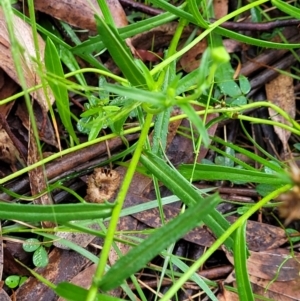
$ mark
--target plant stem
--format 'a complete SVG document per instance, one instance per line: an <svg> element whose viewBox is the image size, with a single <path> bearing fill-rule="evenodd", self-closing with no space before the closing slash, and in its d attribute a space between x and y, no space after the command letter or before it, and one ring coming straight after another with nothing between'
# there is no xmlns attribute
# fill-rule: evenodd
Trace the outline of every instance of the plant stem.
<svg viewBox="0 0 300 301"><path fill-rule="evenodd" d="M96 271L94 275L93 282L88 294L86 301L94 301L96 297L98 289L98 285L100 281L105 270L106 264L109 254L118 222L125 198L138 163L141 154L148 135L149 130L151 126L153 115L148 113L146 116L145 122L142 129L141 134L131 161L127 171L124 178L123 182L118 195L116 199L116 204L113 211L110 223L108 229L107 234Z"/></svg>

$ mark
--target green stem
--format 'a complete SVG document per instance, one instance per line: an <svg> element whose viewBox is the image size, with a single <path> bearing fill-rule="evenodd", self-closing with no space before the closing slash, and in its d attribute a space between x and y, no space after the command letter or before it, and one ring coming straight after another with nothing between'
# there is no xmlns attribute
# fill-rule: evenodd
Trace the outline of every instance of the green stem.
<svg viewBox="0 0 300 301"><path fill-rule="evenodd" d="M107 234L101 254L97 269L94 275L93 282L88 294L86 301L94 301L96 297L98 290L98 285L105 270L106 265L109 254L120 215L126 195L135 172L137 166L145 143L148 136L148 133L151 126L153 115L148 113L146 116L145 122L142 129L141 134L131 161L127 171L124 177L124 179L118 195L116 199L116 204L113 210L111 220L108 229Z"/></svg>
<svg viewBox="0 0 300 301"><path fill-rule="evenodd" d="M209 248L207 252L196 261L189 269L189 270L184 273L182 277L178 279L170 289L163 297L160 301L169 301L172 297L190 278L206 261L225 241L226 239L252 215L263 206L271 200L275 198L279 195L287 191L292 187L288 184L274 191L260 201L252 207L242 216L234 223L230 226L226 232L216 240L214 244Z"/></svg>
<svg viewBox="0 0 300 301"><path fill-rule="evenodd" d="M275 125L282 127L300 136L300 125L294 120L284 111L275 105L268 102L264 102L262 101L240 106L228 108L222 108L218 109L212 108L207 110L207 114L216 113L223 113L227 114L238 113L242 111L262 107L270 107L285 118L287 120L295 127L293 128L289 127L280 123L270 122L263 119L259 119L251 117L247 117L249 122L264 123L268 122L268 124ZM98 138L92 141L86 142L71 148L69 148L60 152L50 156L34 164L20 170L4 178L0 179L0 185L21 175L37 167L61 157L62 156L84 148L94 144L114 138L119 136L116 134L111 134ZM142 128L138 126L124 131L123 135L125 135L137 132ZM171 122L189 117L185 114L180 114L182 115L177 115L170 118L170 122ZM199 115L205 114L206 110L202 110L195 112ZM242 119L246 116L242 115L238 115L238 119Z"/></svg>

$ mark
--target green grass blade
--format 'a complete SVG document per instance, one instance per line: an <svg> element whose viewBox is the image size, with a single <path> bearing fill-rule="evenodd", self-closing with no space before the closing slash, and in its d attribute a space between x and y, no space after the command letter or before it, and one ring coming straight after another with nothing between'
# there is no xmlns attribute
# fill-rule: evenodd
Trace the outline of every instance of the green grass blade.
<svg viewBox="0 0 300 301"><path fill-rule="evenodd" d="M215 142L219 143L223 145L231 148L235 150L235 151L245 155L254 161L255 161L263 165L264 166L268 167L276 172L281 173L282 173L283 167L285 166L279 166L249 151L238 146L233 144L234 143L227 142L220 138L215 136L210 138ZM280 164L279 160L278 163Z"/></svg>
<svg viewBox="0 0 300 301"><path fill-rule="evenodd" d="M201 136L203 143L207 148L210 142L209 136L206 128L204 124L202 119L198 116L193 108L190 104L186 103L187 104L180 104L180 108L186 113L190 120L195 126L197 130Z"/></svg>
<svg viewBox="0 0 300 301"><path fill-rule="evenodd" d="M117 287L128 277L137 271L146 266L146 264L158 254L171 244L175 242L185 234L199 224L199 223L221 200L218 195L213 195L204 200L206 202L199 202L193 207L186 210L185 212L174 219L165 226L158 230L146 240L136 247L132 249L114 265L112 267L104 276L98 285L103 291L107 291Z"/></svg>
<svg viewBox="0 0 300 301"><path fill-rule="evenodd" d="M197 22L197 21L194 17L194 16L188 13L183 9L183 5L177 7L171 4L166 1L158 0L151 0L150 2L163 9L168 12L173 14L179 18L185 19L188 21L198 25Z"/></svg>
<svg viewBox="0 0 300 301"><path fill-rule="evenodd" d="M37 222L46 221L51 221L61 223L76 220L80 220L101 218L105 218L111 216L114 204L91 204L87 203L83 204L50 205L27 205L12 203L0 203L0 218L3 219Z"/></svg>
<svg viewBox="0 0 300 301"><path fill-rule="evenodd" d="M142 86L146 83L143 75L139 68L137 67L129 50L125 43L120 36L117 30L114 27L107 25L103 19L96 16L97 27L98 31L101 35L103 42L111 55L114 61L131 84L137 86Z"/></svg>
<svg viewBox="0 0 300 301"><path fill-rule="evenodd" d="M57 286L54 291L61 297L67 300L72 301L79 301L86 300L88 292L87 290L71 283L66 282L62 282L57 285ZM102 294L97 294L97 300L106 301L123 301L126 299L122 299Z"/></svg>
<svg viewBox="0 0 300 301"><path fill-rule="evenodd" d="M199 11L199 8L195 0L188 0L187 3L188 3L188 7L190 11L193 15L195 18L197 22L202 28L206 28L208 27L208 23L206 22L202 16Z"/></svg>
<svg viewBox="0 0 300 301"><path fill-rule="evenodd" d="M269 174L262 172L249 170L239 169L232 167L228 167L216 165L197 164L195 168L194 165L186 164L188 165L181 165L179 168L180 173L187 179L193 178L194 181L202 180L213 181L219 180L238 181L246 182L251 183L265 183L269 184L282 185L290 183L289 179L286 175L286 181L285 183L283 175Z"/></svg>
<svg viewBox="0 0 300 301"><path fill-rule="evenodd" d="M211 290L206 282L210 282L208 280L204 281L202 277L199 274L195 273L190 279L196 283L207 295L208 299L212 301L219 301ZM184 272L186 272L190 267L185 263L181 260L175 256L173 256L172 259L172 263ZM172 287L169 289L172 290Z"/></svg>
<svg viewBox="0 0 300 301"><path fill-rule="evenodd" d="M249 277L247 270L247 258L246 235L246 222L244 222L238 229L237 227L234 243L234 261L235 273L239 298L240 300L247 301L254 301L254 298Z"/></svg>
<svg viewBox="0 0 300 301"><path fill-rule="evenodd" d="M256 46L269 48L284 49L288 49L299 48L300 44L293 44L279 43L266 41L254 38L247 36L241 34L221 27L214 28L214 32L226 37L248 44Z"/></svg>
<svg viewBox="0 0 300 301"><path fill-rule="evenodd" d="M160 15L140 21L118 29L121 39L125 39L133 36L152 29L163 24L170 22L178 17L169 13L165 13ZM101 39L101 35L97 35L99 36L92 37L86 41L76 46L72 49L72 53L80 55L85 54L89 54L95 52L99 52L103 50L105 46Z"/></svg>
<svg viewBox="0 0 300 301"><path fill-rule="evenodd" d="M203 202L204 201L194 187L175 169L173 169L166 164L164 160L149 152L145 152L145 155L141 156L140 160L143 165L160 181L177 196L183 202L188 206L193 206L199 202ZM230 225L228 222L217 210L213 209L210 214L206 215L203 221L211 230L218 237L222 235L226 231ZM233 247L233 242L230 237L224 244L229 248Z"/></svg>
<svg viewBox="0 0 300 301"><path fill-rule="evenodd" d="M140 89L133 87L129 87L112 84L106 83L103 86L104 89L112 93L115 93L121 96L125 96L129 98L130 99L136 99L140 102L142 102L149 105L159 107L163 109L166 102L166 97L167 99L166 93L153 91L149 91Z"/></svg>
<svg viewBox="0 0 300 301"><path fill-rule="evenodd" d="M67 88L63 85L59 84L56 80L49 80L48 82L54 95L56 99L56 105L62 122L68 132L76 143L78 145L79 141L74 131L71 119L71 114L70 110L68 93ZM47 38L45 50L45 62L46 68L48 72L56 75L64 79L64 74L59 55L55 46L51 39Z"/></svg>
<svg viewBox="0 0 300 301"><path fill-rule="evenodd" d="M276 6L278 9L295 18L300 19L300 9L296 7L282 1L278 0L271 0L272 5Z"/></svg>

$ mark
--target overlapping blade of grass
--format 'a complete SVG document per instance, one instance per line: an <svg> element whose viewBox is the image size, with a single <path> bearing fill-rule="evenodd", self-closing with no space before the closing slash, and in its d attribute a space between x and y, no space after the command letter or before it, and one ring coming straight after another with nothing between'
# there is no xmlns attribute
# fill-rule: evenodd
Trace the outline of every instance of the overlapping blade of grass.
<svg viewBox="0 0 300 301"><path fill-rule="evenodd" d="M123 40L133 36L150 30L156 27L167 23L172 21L178 17L172 14L168 13L163 13L163 14L144 20L140 21L118 29L120 36ZM72 50L73 53L78 55L89 54L95 52L101 52L105 47L105 46L101 39L101 35L99 35L90 38L79 45L75 46Z"/></svg>
<svg viewBox="0 0 300 301"><path fill-rule="evenodd" d="M51 221L61 223L76 220L84 220L100 218L105 218L111 216L112 211L114 207L114 204L92 204L88 203L82 204L49 205L27 205L11 203L4 203L0 202L0 213L1 219L15 220L31 222Z"/></svg>
<svg viewBox="0 0 300 301"><path fill-rule="evenodd" d="M273 5L279 9L280 10L284 12L292 17L299 19L300 19L300 9L287 3L280 0L271 0L272 5Z"/></svg>
<svg viewBox="0 0 300 301"><path fill-rule="evenodd" d="M66 300L73 301L81 301L86 300L88 293L89 292L85 289L71 283L65 282L60 282L54 290L59 296L66 299ZM101 294L97 294L97 300L106 301L126 301L126 299L122 299L115 297L107 295Z"/></svg>
<svg viewBox="0 0 300 301"><path fill-rule="evenodd" d="M139 245L131 250L114 265L111 268L103 277L101 281L98 284L102 291L107 291L113 289L120 285L124 280L137 271L146 266L146 264L158 254L171 244L175 242L186 233L198 225L200 221L204 219L207 214L215 208L215 207L221 200L218 195L214 195L205 199L205 202L199 202L194 206L190 208L163 227L156 231Z"/></svg>
<svg viewBox="0 0 300 301"><path fill-rule="evenodd" d="M133 87L129 87L116 85L107 83L103 84L103 88L112 93L113 93L117 94L121 96L125 96L130 99L135 99L139 101L140 102L154 106L162 110L165 108L166 97L166 93L162 92L144 90Z"/></svg>
<svg viewBox="0 0 300 301"><path fill-rule="evenodd" d="M278 185L282 185L290 183L290 180L286 176L286 182L284 182L284 178L275 174L268 174L263 172L250 170L238 169L233 167L229 167L214 165L196 164L196 166L188 164L186 165L181 165L179 168L180 173L187 179L191 178L195 181L203 180L212 181L221 180L236 181L240 181L248 183L265 183Z"/></svg>
<svg viewBox="0 0 300 301"><path fill-rule="evenodd" d="M192 207L199 203L205 203L206 199L201 198L200 194L196 191L194 187L176 170L167 165L165 161L160 158L149 152L145 152L145 155L141 156L140 160L143 165L160 181L177 196L183 202L188 206ZM213 209L203 218L203 222L210 228L217 237L220 237L228 229L230 225L228 222L217 210ZM225 244L228 248L232 248L233 244L233 240L229 237L226 241Z"/></svg>
<svg viewBox="0 0 300 301"><path fill-rule="evenodd" d="M284 165L282 167L276 164L274 164L274 162L269 161L260 156L256 155L256 154L249 151L240 147L229 142L227 142L222 139L218 137L211 137L211 139L215 142L219 143L227 147L229 147L242 154L243 154L248 157L252 160L261 164L262 165L267 167L276 172L280 174L282 174ZM277 160L276 163L280 164L282 163Z"/></svg>
<svg viewBox="0 0 300 301"><path fill-rule="evenodd" d="M254 301L253 294L249 277L247 270L247 255L248 251L246 245L246 221L235 231L234 250L234 262L235 274L237 285L238 292L240 300L247 301Z"/></svg>
<svg viewBox="0 0 300 301"><path fill-rule="evenodd" d="M56 101L56 105L62 122L64 126L77 145L79 142L72 125L70 107L68 93L66 86L60 83L59 84L57 80L53 80L49 79L48 83L55 97ZM45 65L48 72L56 75L64 79L64 74L59 55L55 46L49 37L46 42L45 53Z"/></svg>
<svg viewBox="0 0 300 301"><path fill-rule="evenodd" d="M139 68L135 64L132 56L128 48L116 29L116 28L112 26L107 24L102 18L96 16L97 26L98 31L101 35L102 40L104 44L108 50L114 61L118 66L124 75L132 85L137 86L145 86L146 82L142 73Z"/></svg>

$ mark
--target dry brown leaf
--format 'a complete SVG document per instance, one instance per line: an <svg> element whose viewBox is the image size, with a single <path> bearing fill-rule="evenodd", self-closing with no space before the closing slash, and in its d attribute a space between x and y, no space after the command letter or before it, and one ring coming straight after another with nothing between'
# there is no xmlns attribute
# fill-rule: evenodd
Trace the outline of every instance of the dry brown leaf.
<svg viewBox="0 0 300 301"><path fill-rule="evenodd" d="M42 165L28 172L29 179L30 183L31 194L34 196L42 192L47 190L47 180L45 170ZM38 150L37 142L34 137L33 130L31 124L29 126L28 156L27 159L27 165L31 165L41 160L40 154ZM34 204L51 205L53 200L50 198L50 194L46 193L39 197L34 200ZM53 222L43 221L42 225L47 228L52 228L56 226Z"/></svg>
<svg viewBox="0 0 300 301"><path fill-rule="evenodd" d="M38 130L39 136L40 139L45 142L58 148L58 144L57 142L52 124L48 115L43 114L43 113L40 106L35 102L34 101L32 108L34 113L36 125ZM16 112L15 110L15 115L18 116L24 127L28 130L29 130L30 121L29 120L29 116L27 111L25 102L18 102ZM16 126L16 128L19 132L21 136L22 134L22 129L20 129L20 126ZM17 120L14 120L15 123L17 123ZM27 135L24 138L26 141Z"/></svg>
<svg viewBox="0 0 300 301"><path fill-rule="evenodd" d="M184 71L189 73L199 67L201 61L201 57L207 47L207 42L205 38L204 40L202 40L187 52L186 52L180 60L180 64ZM228 11L228 0L214 0L213 3L214 10L215 16L217 19L222 18L222 17L227 15Z"/></svg>
<svg viewBox="0 0 300 301"><path fill-rule="evenodd" d="M54 234L60 238L68 240L84 248L88 246L94 239L95 237L94 235L82 232L78 233L66 232L59 231L61 232L57 232ZM53 242L53 245L59 248L67 250L70 248L65 245L58 240ZM99 225L96 223L90 225L89 228L95 230L99 231ZM76 222L69 222L71 223L75 223L76 225Z"/></svg>
<svg viewBox="0 0 300 301"><path fill-rule="evenodd" d="M250 251L250 255L247 261L247 269L250 275L263 279L268 280L285 281L300 280L299 269L300 271L300 254L295 252L295 256L291 257L289 250L278 248L279 249L268 250L257 252ZM233 256L230 253L226 252L226 256L231 263L234 264Z"/></svg>
<svg viewBox="0 0 300 301"><path fill-rule="evenodd" d="M84 266L85 266L89 263L89 259L81 255L76 252L72 252L55 248L49 253L49 264L44 268L36 268L35 271L40 275L52 283L57 284L64 281L68 281L80 272ZM21 286L20 286L16 292L16 300L30 300L35 301L40 300L56 300L57 296L53 290L34 277L29 277L25 283Z"/></svg>
<svg viewBox="0 0 300 301"><path fill-rule="evenodd" d="M87 289L89 288L92 282L93 276L96 270L97 266L96 264L93 264L88 267L75 276L75 277L68 282L81 287ZM61 297L56 300L58 301L65 301L67 300Z"/></svg>
<svg viewBox="0 0 300 301"><path fill-rule="evenodd" d="M265 85L267 99L279 107L287 113L293 119L295 118L296 112L294 91L293 82L293 77L283 74L279 74L277 77ZM283 129L279 127L275 126L274 129L283 145L283 151L285 156L288 152L288 142L291 132ZM272 120L285 124L290 125L290 123L280 115L270 108L269 109L269 113Z"/></svg>
<svg viewBox="0 0 300 301"><path fill-rule="evenodd" d="M5 291L1 288L0 291L0 300L3 301L11 301L14 300L10 298Z"/></svg>
<svg viewBox="0 0 300 301"><path fill-rule="evenodd" d="M217 297L219 301L239 301L239 298L237 294L233 292L226 290L226 288L224 288L224 290L222 292L218 293Z"/></svg>
<svg viewBox="0 0 300 301"><path fill-rule="evenodd" d="M249 273L249 277L254 293L262 296L266 298L271 298L278 301L293 301L300 300L300 278L299 274L300 262L299 264L300 254L296 252L295 257L290 257L290 253L289 250L283 249L275 249L261 252L253 252L252 251L247 263L247 270ZM234 276L233 272L225 283L230 283L235 282ZM226 252L230 262L234 262L232 256Z"/></svg>
<svg viewBox="0 0 300 301"><path fill-rule="evenodd" d="M217 19L219 19L227 15L228 13L228 0L214 0L213 3L214 10L214 14Z"/></svg>
<svg viewBox="0 0 300 301"><path fill-rule="evenodd" d="M1 160L9 164L13 170L16 170L16 164L18 161L24 164L23 160L21 158L19 153L17 149L4 129L0 128L0 160Z"/></svg>
<svg viewBox="0 0 300 301"><path fill-rule="evenodd" d="M2 100L9 97L16 93L19 88L19 87L14 80L12 80L0 67L0 74L1 72L0 80L3 84L2 87L0 82L0 100ZM9 113L10 109L14 103L14 101L13 101L11 102L10 102L0 106L1 113L5 116ZM7 108L7 112L3 112L3 108Z"/></svg>
<svg viewBox="0 0 300 301"><path fill-rule="evenodd" d="M21 57L21 65L24 75L27 87L32 87L41 83L41 80L36 71L38 65L35 63L36 57L31 27L17 16L13 17L14 30L15 36L20 46L23 50ZM12 58L10 41L3 11L0 7L0 67L16 82L20 85L19 79L15 70L13 58ZM48 102L44 94L42 88L38 90L31 93L31 94L38 102L41 106L44 112L48 112ZM44 54L45 44L41 37L38 34L38 41L41 60L43 60ZM51 104L55 101L52 93L49 89L47 93L49 101Z"/></svg>
<svg viewBox="0 0 300 301"><path fill-rule="evenodd" d="M50 15L69 24L81 28L96 31L96 24L94 15L97 14L101 16L103 15L98 5L97 0L79 0L75 1L63 0L59 1L55 0L35 0L35 9ZM106 0L109 7L115 23L117 27L122 27L128 25L126 15L123 9L118 0Z"/></svg>
<svg viewBox="0 0 300 301"><path fill-rule="evenodd" d="M199 67L201 61L201 57L207 47L207 42L205 38L204 40L202 40L198 43L192 48L184 54L180 60L180 64L183 70L188 73L191 72Z"/></svg>
<svg viewBox="0 0 300 301"><path fill-rule="evenodd" d="M250 275L250 280L252 284L254 293L262 296L267 298L271 298L277 301L296 301L300 300L300 279L284 282L278 281L270 282L270 280L266 280Z"/></svg>

